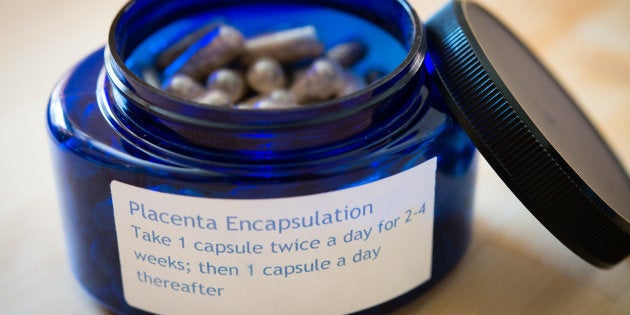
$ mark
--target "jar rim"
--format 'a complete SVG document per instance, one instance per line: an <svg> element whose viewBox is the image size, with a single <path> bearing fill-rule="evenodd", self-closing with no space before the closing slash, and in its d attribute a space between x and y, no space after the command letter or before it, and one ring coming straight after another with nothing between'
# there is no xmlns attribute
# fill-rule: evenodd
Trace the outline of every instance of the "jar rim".
<svg viewBox="0 0 630 315"><path fill-rule="evenodd" d="M408 27L405 31L408 38L401 38L402 34L393 34L390 30L386 30L406 47L407 53L401 63L392 71L380 79L357 92L346 96L297 108L260 110L242 110L226 107L209 107L176 97L150 85L132 71L126 64L122 53L123 39L127 38L125 23L129 23L130 15L142 0L131 0L119 11L111 26L105 54L105 67L112 85L144 111L161 118L181 123L202 126L220 127L229 129L236 124L241 126L250 125L259 128L266 125L277 126L316 124L360 111L374 103L361 101L363 99L372 98L376 95L386 96L394 85L399 86L412 78L414 71L422 65L426 55L425 32L420 19L415 11L406 0L387 0L390 5L397 7L405 20L397 22ZM210 9L223 0L209 1L200 0L195 3L205 5ZM312 1L316 6L331 5L336 1ZM274 3L289 3L285 0L266 0L270 5ZM346 12L360 17L357 13L346 10ZM158 5L159 10L165 10Z"/></svg>

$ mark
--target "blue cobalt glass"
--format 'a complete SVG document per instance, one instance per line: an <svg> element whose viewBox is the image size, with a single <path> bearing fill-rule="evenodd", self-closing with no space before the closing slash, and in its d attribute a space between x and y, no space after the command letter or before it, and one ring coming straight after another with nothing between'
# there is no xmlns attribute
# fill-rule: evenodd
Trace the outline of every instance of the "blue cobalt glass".
<svg viewBox="0 0 630 315"><path fill-rule="evenodd" d="M423 26L409 5L403 1L309 0L297 4L287 1L219 0L165 1L136 0L129 3L114 21L107 46L79 62L55 87L49 102L48 121L62 209L73 271L86 290L105 307L117 313L138 314L146 313L127 304L123 296L110 184L114 180L151 190L182 195L212 198L251 199L303 196L349 188L387 178L437 157L434 235L431 279L409 292L383 304L366 307L365 313L384 313L420 295L446 275L462 257L470 238L472 202L475 182L475 147L447 110L426 69L428 61ZM205 19L216 16L240 29L246 35L299 25L315 25L325 45L329 47L349 37L358 37L367 43L371 53L352 70L361 75L377 69L388 74L357 93L311 106L287 110L254 111L201 107L167 95L143 82L137 74L143 65L150 64L158 51Z"/></svg>

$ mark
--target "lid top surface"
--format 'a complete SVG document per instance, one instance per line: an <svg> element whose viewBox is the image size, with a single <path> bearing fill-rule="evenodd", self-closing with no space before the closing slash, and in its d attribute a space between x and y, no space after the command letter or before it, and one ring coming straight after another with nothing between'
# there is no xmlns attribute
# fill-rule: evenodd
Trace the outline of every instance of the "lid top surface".
<svg viewBox="0 0 630 315"><path fill-rule="evenodd" d="M487 12L471 2L464 2L462 12L479 47L498 76L515 100L514 104L519 107L548 142L550 149L554 149L589 187L608 204L622 215L626 221L630 221L630 183L624 169L586 117L582 113L574 102L557 82L548 72L509 31Z"/></svg>
<svg viewBox="0 0 630 315"><path fill-rule="evenodd" d="M630 255L630 179L619 161L577 105L543 65L504 25L485 9L470 1L453 1L427 22L430 69L435 76L451 110L485 158L507 185L538 220L569 248L586 260L600 267L612 266Z"/></svg>

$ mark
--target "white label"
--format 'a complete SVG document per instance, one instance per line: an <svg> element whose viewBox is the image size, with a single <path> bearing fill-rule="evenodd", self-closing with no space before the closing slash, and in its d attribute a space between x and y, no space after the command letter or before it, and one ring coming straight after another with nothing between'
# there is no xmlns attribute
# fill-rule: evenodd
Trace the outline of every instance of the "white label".
<svg viewBox="0 0 630 315"><path fill-rule="evenodd" d="M430 279L432 255L435 185L437 158L402 173L364 185L343 190L313 195L287 198L251 200L211 199L160 193L114 181L111 186L125 300L133 307L160 314L337 314L354 312L391 300Z"/></svg>

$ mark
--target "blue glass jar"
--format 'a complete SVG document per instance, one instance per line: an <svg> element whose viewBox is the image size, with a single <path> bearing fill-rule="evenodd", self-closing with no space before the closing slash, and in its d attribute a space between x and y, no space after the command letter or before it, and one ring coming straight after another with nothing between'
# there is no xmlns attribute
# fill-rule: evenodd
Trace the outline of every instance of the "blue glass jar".
<svg viewBox="0 0 630 315"><path fill-rule="evenodd" d="M221 0L157 1L137 0L128 4L113 23L108 45L80 62L56 86L49 101L48 116L54 161L73 271L86 290L108 309L121 314L146 314L147 310L130 306L125 298L115 211L112 199L112 181L155 192L217 200L253 200L310 196L356 188L385 180L431 161L435 161L434 212L429 279L393 298L349 310L373 313L387 312L420 295L447 274L462 257L470 237L472 203L475 181L475 148L459 125L453 119L428 74L425 35L418 17L404 0L373 1L345 0L308 0L296 5L286 1ZM168 95L142 81L128 60L151 35L178 21L202 14L214 14L219 11L230 17L248 17L232 21L237 28L255 30L257 25L268 25L285 11L285 24L310 22L323 24L318 30L327 47L338 38L338 21L321 18L332 11L375 24L402 47L406 54L399 60L390 61L385 53L364 66L391 67L389 74L356 94L298 109L255 111L203 107ZM308 21L309 15L292 13L306 8L314 21ZM363 27L343 26L360 34ZM311 304L326 304L326 300L312 299ZM332 294L343 288L330 287ZM392 201L399 197L393 192Z"/></svg>

